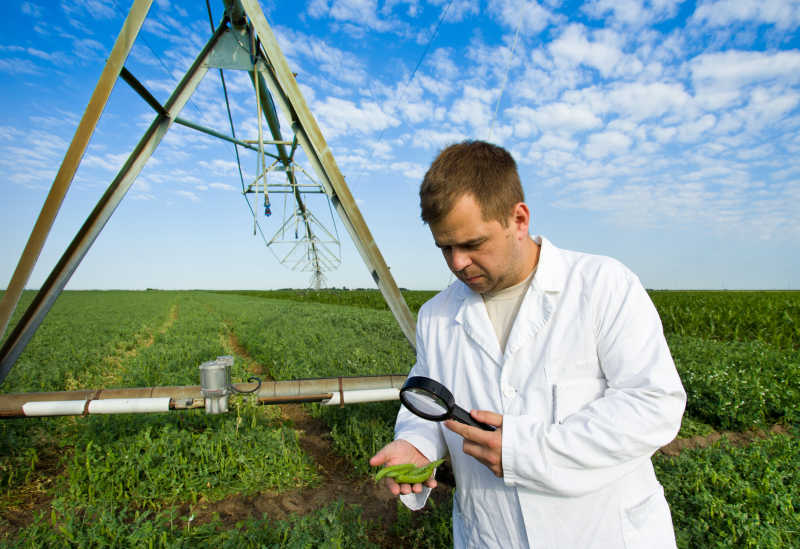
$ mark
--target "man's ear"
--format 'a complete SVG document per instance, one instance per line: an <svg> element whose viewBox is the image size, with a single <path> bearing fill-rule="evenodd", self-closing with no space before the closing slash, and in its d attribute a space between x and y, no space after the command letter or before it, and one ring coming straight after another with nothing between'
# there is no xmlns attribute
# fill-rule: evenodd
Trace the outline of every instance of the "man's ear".
<svg viewBox="0 0 800 549"><path fill-rule="evenodd" d="M529 233L529 229L531 217L530 211L527 205L523 202L519 202L513 207L511 221L516 231L518 237L525 238Z"/></svg>

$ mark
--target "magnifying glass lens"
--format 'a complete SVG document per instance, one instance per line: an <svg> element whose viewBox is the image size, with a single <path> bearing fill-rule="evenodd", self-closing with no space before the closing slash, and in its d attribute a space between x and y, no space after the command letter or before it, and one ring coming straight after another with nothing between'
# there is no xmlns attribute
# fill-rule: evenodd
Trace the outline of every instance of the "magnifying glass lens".
<svg viewBox="0 0 800 549"><path fill-rule="evenodd" d="M404 393L406 404L416 412L421 412L426 415L445 418L449 411L446 403L441 399L435 395L423 389L415 388L409 388Z"/></svg>
<svg viewBox="0 0 800 549"><path fill-rule="evenodd" d="M455 403L452 393L440 383L435 380L421 376L412 376L407 379L400 391L400 400L411 412L425 419L435 421L441 421L451 418L462 423L489 431L494 431L496 427L478 421L471 417L470 413L457 405Z"/></svg>

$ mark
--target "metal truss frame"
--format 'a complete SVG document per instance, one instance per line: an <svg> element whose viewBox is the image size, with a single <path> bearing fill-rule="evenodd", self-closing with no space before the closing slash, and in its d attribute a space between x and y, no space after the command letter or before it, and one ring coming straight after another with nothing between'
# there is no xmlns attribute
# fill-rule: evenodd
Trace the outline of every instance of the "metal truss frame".
<svg viewBox="0 0 800 549"><path fill-rule="evenodd" d="M306 225L308 242L322 242L313 234L312 224L321 225L306 208L301 196L301 192L323 192L327 195L411 346L415 348L415 321L365 221L303 96L257 0L225 0L226 16L163 106L159 104L123 65L150 8L153 0L136 0L131 8L39 216L0 305L0 338L4 333L38 258L49 231L116 80L121 75L156 111L155 118L78 232L0 349L0 384L5 378L113 213L171 126L175 122L271 157L282 164L290 182L274 191L294 193L298 205L294 217ZM177 117L211 67L249 70L260 108L274 139L264 140L261 136L256 146ZM315 189L304 189L294 178L294 154L298 145L303 149L319 181ZM294 140L283 140L273 98L294 132ZM255 49L243 49L241 36L249 35ZM278 154L265 153L263 144L275 145ZM321 275L321 265L315 272L316 281ZM323 253L326 263L332 261L327 253Z"/></svg>

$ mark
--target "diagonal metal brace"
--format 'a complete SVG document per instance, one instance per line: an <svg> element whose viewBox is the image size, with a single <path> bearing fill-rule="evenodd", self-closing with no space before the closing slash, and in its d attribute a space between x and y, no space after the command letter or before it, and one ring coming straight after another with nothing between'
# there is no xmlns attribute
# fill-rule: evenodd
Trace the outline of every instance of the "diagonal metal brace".
<svg viewBox="0 0 800 549"><path fill-rule="evenodd" d="M293 74L261 9L258 0L225 0L229 13L244 12L249 19L267 57L267 67L259 66L258 75L264 78L272 96L290 122L298 140L366 265L411 346L416 350L415 331L415 321L341 173L315 119L307 105ZM237 19L231 15L232 24L237 27Z"/></svg>
<svg viewBox="0 0 800 549"><path fill-rule="evenodd" d="M70 186L80 162L119 74L150 8L153 0L135 0L122 27L64 158L16 268L4 294L0 300L0 342L5 332L11 317L38 259L67 191ZM4 376L0 376L1 383Z"/></svg>

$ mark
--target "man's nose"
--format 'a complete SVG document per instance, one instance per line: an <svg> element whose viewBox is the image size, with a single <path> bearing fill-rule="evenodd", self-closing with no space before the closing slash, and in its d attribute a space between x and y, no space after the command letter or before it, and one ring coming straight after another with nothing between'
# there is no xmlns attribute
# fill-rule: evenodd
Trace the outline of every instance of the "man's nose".
<svg viewBox="0 0 800 549"><path fill-rule="evenodd" d="M471 259L468 253L463 250L459 250L458 248L453 248L452 252L451 261L451 266L452 270L456 271L460 271L462 270L471 264Z"/></svg>

